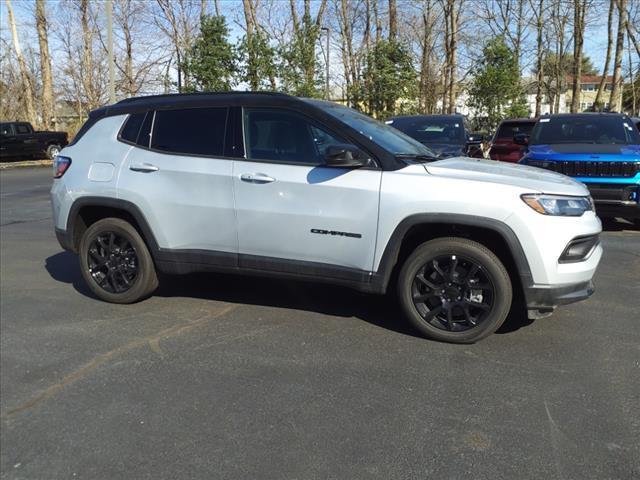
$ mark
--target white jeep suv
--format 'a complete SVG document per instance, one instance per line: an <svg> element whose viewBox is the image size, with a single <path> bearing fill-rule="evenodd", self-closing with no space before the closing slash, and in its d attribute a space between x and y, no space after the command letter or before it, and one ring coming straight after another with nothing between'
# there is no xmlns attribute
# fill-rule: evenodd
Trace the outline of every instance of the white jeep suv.
<svg viewBox="0 0 640 480"><path fill-rule="evenodd" d="M445 341L465 343L477 341L495 331L504 321L513 305L524 303L531 319L547 315L560 305L587 298L593 291L592 277L603 252L598 237L602 227L585 186L565 176L535 168L491 161L460 158L435 161L429 149L393 128L346 107L326 102L265 93L223 93L136 97L94 111L73 142L57 156L51 197L57 238L64 248L78 253L83 277L96 296L110 302L131 303L149 296L158 285L157 272L180 274L198 271L221 271L330 282L381 295L394 285L407 318L426 336Z"/></svg>

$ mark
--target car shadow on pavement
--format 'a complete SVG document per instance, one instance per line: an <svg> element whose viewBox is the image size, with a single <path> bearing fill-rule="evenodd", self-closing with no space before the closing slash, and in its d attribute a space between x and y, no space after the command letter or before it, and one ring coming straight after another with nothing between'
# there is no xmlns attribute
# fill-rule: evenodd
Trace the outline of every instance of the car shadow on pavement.
<svg viewBox="0 0 640 480"><path fill-rule="evenodd" d="M602 225L603 231L608 232L632 231L639 232L640 230L640 224L634 224L624 219L612 218L601 218Z"/></svg>
<svg viewBox="0 0 640 480"><path fill-rule="evenodd" d="M404 318L394 294L382 295L365 294L350 289L327 284L240 275L211 273L196 273L182 276L161 276L160 286L153 296L169 298L186 297L249 305L256 305L306 311L346 318L354 317L382 328L402 334L417 337L423 336ZM46 259L45 268L54 280L72 285L76 291L91 298L96 298L86 285L82 277L76 255L68 252L60 252ZM532 323L518 307L514 307L508 318L497 333L501 334L513 332Z"/></svg>

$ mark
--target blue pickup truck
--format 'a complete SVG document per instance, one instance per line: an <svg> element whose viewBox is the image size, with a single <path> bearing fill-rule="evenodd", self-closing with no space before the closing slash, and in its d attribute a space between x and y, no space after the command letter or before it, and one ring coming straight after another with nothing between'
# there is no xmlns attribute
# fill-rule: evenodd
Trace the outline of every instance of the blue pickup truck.
<svg viewBox="0 0 640 480"><path fill-rule="evenodd" d="M550 170L570 176L586 184L596 203L597 214L601 217L623 217L637 221L640 219L640 133L631 118L623 114L603 113L585 113L581 114L562 114L546 116L539 119L529 138L515 138L518 143L527 144L526 152L520 163Z"/></svg>

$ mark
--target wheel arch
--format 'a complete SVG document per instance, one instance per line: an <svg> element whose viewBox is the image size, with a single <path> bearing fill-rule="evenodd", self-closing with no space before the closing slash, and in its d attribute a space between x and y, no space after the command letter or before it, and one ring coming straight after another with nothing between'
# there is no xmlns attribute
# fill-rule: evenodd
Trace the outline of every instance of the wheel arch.
<svg viewBox="0 0 640 480"><path fill-rule="evenodd" d="M71 248L74 252L77 252L81 237L89 226L99 220L110 217L120 218L131 223L142 237L154 259L158 248L158 244L145 217L136 205L125 200L103 197L81 197L72 204L68 217L66 234Z"/></svg>
<svg viewBox="0 0 640 480"><path fill-rule="evenodd" d="M400 222L390 237L384 250L377 270L374 275L374 290L384 293L397 275L397 271L404 261L417 246L426 241L447 236L453 236L472 239L484 245L497 255L507 269L514 285L514 292L523 293L525 288L533 284L531 270L522 246L514 231L503 222L490 218L459 214L432 213L411 215Z"/></svg>

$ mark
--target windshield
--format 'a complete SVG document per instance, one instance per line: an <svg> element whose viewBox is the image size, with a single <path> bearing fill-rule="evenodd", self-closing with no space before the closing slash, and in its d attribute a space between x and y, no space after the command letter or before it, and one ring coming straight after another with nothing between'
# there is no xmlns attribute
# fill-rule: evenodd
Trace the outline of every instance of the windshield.
<svg viewBox="0 0 640 480"><path fill-rule="evenodd" d="M530 135L536 122L503 122L500 126L495 136L496 139L508 139L512 140L516 134L523 134Z"/></svg>
<svg viewBox="0 0 640 480"><path fill-rule="evenodd" d="M422 143L427 144L438 144L461 145L466 142L464 126L462 120L458 118L416 117L404 117L393 119L389 121L390 125Z"/></svg>
<svg viewBox="0 0 640 480"><path fill-rule="evenodd" d="M309 101L334 117L342 121L386 150L396 155L412 155L435 157L434 153L426 147L417 141L397 130L387 125L357 111L347 107L333 103L320 101Z"/></svg>
<svg viewBox="0 0 640 480"><path fill-rule="evenodd" d="M533 131L530 143L531 145L546 144L640 144L640 134L628 118L610 115L569 115L546 118L541 118L537 123Z"/></svg>

